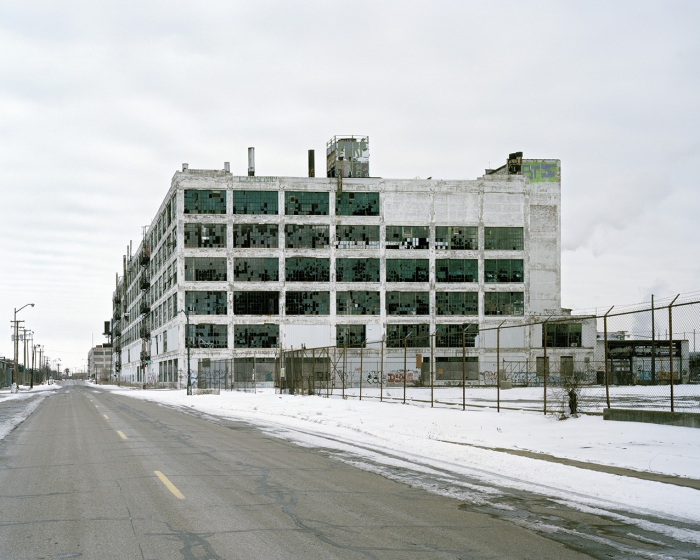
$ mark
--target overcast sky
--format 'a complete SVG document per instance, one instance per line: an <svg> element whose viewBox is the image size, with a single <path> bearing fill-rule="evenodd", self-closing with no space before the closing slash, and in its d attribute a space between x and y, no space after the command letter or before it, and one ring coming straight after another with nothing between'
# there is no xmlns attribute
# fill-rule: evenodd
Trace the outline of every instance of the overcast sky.
<svg viewBox="0 0 700 560"><path fill-rule="evenodd" d="M636 302L700 289L700 192L700 1L563 2L445 1L266 2L20 1L0 3L0 315L6 322L6 335L0 338L0 355L11 356L10 330L13 308L32 302L20 315L52 358L61 358L63 366L83 367L92 341L103 342L102 323L111 317L111 297L125 247L155 215L175 172L184 161L194 168L220 168L229 160L234 174L246 175L246 147L255 145L257 174L304 177L308 148L323 153L326 140L336 134L369 134L372 176L407 178L473 179L504 162L508 152L522 150L525 157L559 158L562 162L562 286L564 307L583 308Z"/></svg>

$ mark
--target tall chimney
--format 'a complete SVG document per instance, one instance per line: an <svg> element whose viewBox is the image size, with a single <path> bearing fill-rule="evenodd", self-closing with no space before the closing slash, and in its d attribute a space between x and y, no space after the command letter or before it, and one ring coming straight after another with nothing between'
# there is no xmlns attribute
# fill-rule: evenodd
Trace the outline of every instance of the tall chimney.
<svg viewBox="0 0 700 560"><path fill-rule="evenodd" d="M315 177L315 151L313 150L308 150L308 176L311 177Z"/></svg>
<svg viewBox="0 0 700 560"><path fill-rule="evenodd" d="M249 147L248 150L248 176L255 176L255 151L254 147Z"/></svg>
<svg viewBox="0 0 700 560"><path fill-rule="evenodd" d="M188 170L189 168L189 167L188 163L183 163L182 166L182 170L183 172Z"/></svg>
<svg viewBox="0 0 700 560"><path fill-rule="evenodd" d="M229 172L230 172L230 162L224 162L224 171Z"/></svg>

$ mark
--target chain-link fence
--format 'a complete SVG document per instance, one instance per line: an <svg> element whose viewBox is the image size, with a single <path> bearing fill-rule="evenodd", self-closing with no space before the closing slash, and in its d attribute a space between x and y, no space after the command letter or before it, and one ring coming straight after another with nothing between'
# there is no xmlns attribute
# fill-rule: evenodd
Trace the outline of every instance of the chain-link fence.
<svg viewBox="0 0 700 560"><path fill-rule="evenodd" d="M534 410L550 413L601 413L604 408L649 409L682 412L700 412L700 361L696 346L696 335L700 334L700 301L680 301L676 299L602 313L510 320L494 323L452 325L434 334L408 335L353 345L284 350L271 366L275 387L283 392L410 403L426 406L475 407Z"/></svg>

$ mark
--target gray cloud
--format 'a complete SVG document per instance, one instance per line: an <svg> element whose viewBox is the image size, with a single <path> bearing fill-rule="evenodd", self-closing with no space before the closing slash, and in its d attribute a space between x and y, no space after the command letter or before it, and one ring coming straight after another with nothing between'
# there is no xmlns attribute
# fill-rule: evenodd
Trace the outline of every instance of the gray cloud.
<svg viewBox="0 0 700 560"><path fill-rule="evenodd" d="M700 6L695 2L355 2L351 7L320 2L75 2L20 2L0 7L0 178L3 212L0 222L0 316L11 317L12 308L35 299L38 307L21 313L56 356L80 357L109 316L114 277L129 239L137 240L161 202L172 175L183 161L200 168L221 167L224 160L232 162L232 171L245 174L246 147L255 145L261 174L305 175L305 149L322 150L329 136L348 132L370 134L373 175L401 177L472 178L503 162L508 152L521 149L527 157L560 157L563 171L563 304L584 307L647 299L651 290L687 291L696 289L700 272L697 262L698 206L700 55ZM9 336L0 339L0 354L11 354Z"/></svg>

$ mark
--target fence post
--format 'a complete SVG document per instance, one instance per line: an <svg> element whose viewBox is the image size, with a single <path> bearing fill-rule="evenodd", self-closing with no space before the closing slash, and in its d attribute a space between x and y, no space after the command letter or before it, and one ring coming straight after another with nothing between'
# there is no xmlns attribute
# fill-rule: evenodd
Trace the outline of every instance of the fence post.
<svg viewBox="0 0 700 560"><path fill-rule="evenodd" d="M430 364L429 373L430 377L431 397L431 409L434 405L434 342L435 342L433 337L437 335L430 335L430 353L431 351L430 360Z"/></svg>
<svg viewBox="0 0 700 560"><path fill-rule="evenodd" d="M466 329L463 329L462 336L463 340L462 351L463 349L462 356L462 410L464 411L466 407L466 352Z"/></svg>
<svg viewBox="0 0 700 560"><path fill-rule="evenodd" d="M316 368L315 361L315 349L312 349L312 390L314 395L316 394L315 385L315 379L316 375L315 366Z"/></svg>
<svg viewBox="0 0 700 560"><path fill-rule="evenodd" d="M407 362L407 341L408 335L404 339L404 357L403 380L403 404L407 403L406 402L406 394Z"/></svg>
<svg viewBox="0 0 700 560"><path fill-rule="evenodd" d="M300 387L297 391L298 394L304 395L304 366L305 346L306 345L302 344L299 353L299 375Z"/></svg>
<svg viewBox="0 0 700 560"><path fill-rule="evenodd" d="M347 344L344 346L343 363L342 387L342 398L344 401L345 397L345 381L347 373Z"/></svg>
<svg viewBox="0 0 700 560"><path fill-rule="evenodd" d="M544 397L544 404L543 409L545 416L547 413L547 386L548 370L547 343L547 320L543 324L543 346L544 350L543 365L543 375Z"/></svg>
<svg viewBox="0 0 700 560"><path fill-rule="evenodd" d="M652 330L651 345L651 379L652 385L656 385L656 360L655 362L656 353L655 342L656 344L655 335L655 327L654 296L652 293L651 298L651 326Z"/></svg>
<svg viewBox="0 0 700 560"><path fill-rule="evenodd" d="M254 354L253 359L253 364L252 377L254 390L254 394L258 393L257 392L256 379L256 357Z"/></svg>
<svg viewBox="0 0 700 560"><path fill-rule="evenodd" d="M382 335L381 349L380 366L380 402L383 402L383 387L384 365L384 357L385 337L386 336Z"/></svg>
<svg viewBox="0 0 700 560"><path fill-rule="evenodd" d="M359 399L361 402L362 398L362 389L363 367L363 352L364 342L362 342L360 348L360 370L359 391Z"/></svg>
<svg viewBox="0 0 700 560"><path fill-rule="evenodd" d="M669 305L669 358L670 386L671 412L674 412L674 379L673 360L674 350L673 339L672 316L672 307L675 302L678 298L680 294L678 294ZM681 349L681 355L682 353L682 347Z"/></svg>
<svg viewBox="0 0 700 560"><path fill-rule="evenodd" d="M497 359L496 370L497 380L496 378L497 386L497 412L500 412L500 383L501 379L500 372L500 332L501 328L505 321L504 321L497 327Z"/></svg>
<svg viewBox="0 0 700 560"><path fill-rule="evenodd" d="M608 347L607 324L607 317L610 312L614 307L613 305L604 315L604 348L605 370L605 376L606 398L606 405L608 409L610 409L609 386L609 368Z"/></svg>

